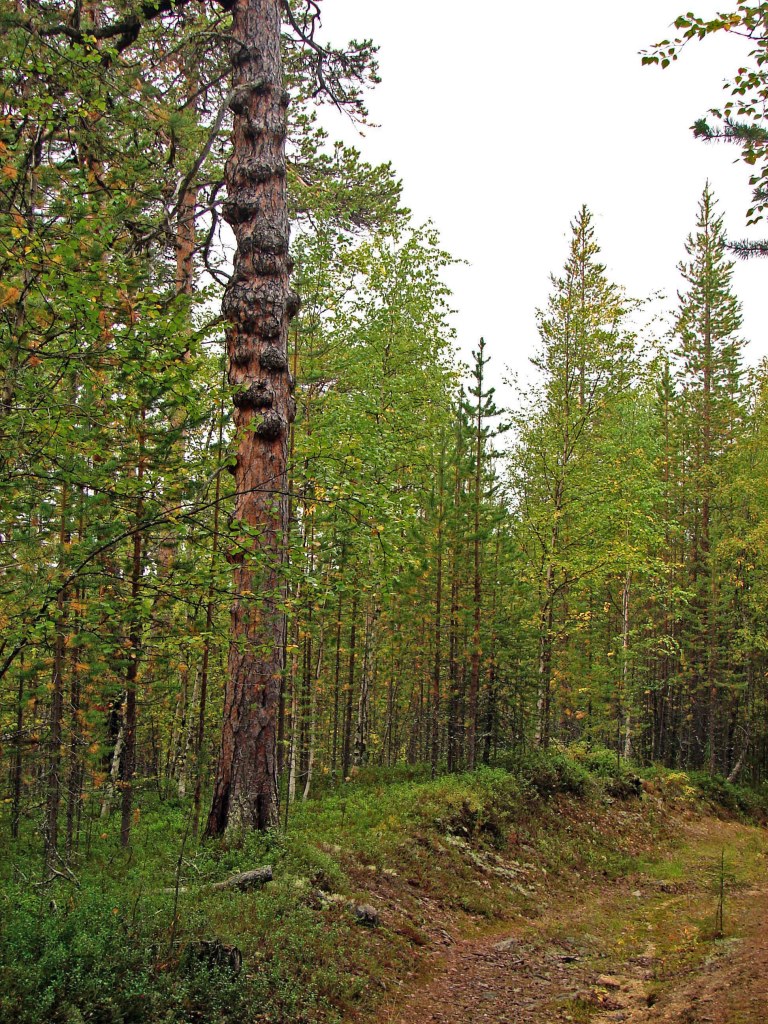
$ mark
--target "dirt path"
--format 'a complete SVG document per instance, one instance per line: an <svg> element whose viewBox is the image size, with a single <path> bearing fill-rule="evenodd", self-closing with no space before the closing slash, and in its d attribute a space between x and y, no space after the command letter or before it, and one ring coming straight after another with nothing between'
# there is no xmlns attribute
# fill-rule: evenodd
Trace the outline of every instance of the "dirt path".
<svg viewBox="0 0 768 1024"><path fill-rule="evenodd" d="M727 939L683 985L671 987L666 996L649 1009L643 1008L632 1014L612 1018L638 1024L764 1024L768 1021L768 931L765 924L768 919L768 888L764 885L760 888L744 891L738 938Z"/></svg>
<svg viewBox="0 0 768 1024"><path fill-rule="evenodd" d="M768 879L766 875L768 840L764 831L709 819L685 823L685 843L666 860L648 866L633 876L575 895L545 909L537 921L521 921L502 936L458 941L432 965L431 977L391 1002L382 1017L389 1024L525 1024L567 1021L601 1024L622 1020L631 1024L768 1024ZM726 851L725 939L714 940L721 849Z"/></svg>

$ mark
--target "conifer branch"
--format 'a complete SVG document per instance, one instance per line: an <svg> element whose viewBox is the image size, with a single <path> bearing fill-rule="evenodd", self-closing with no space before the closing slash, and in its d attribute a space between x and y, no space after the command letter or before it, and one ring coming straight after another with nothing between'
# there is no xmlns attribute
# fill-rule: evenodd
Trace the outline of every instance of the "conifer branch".
<svg viewBox="0 0 768 1024"><path fill-rule="evenodd" d="M768 239L764 240L741 240L728 243L728 249L741 259L746 260L756 257L768 257Z"/></svg>

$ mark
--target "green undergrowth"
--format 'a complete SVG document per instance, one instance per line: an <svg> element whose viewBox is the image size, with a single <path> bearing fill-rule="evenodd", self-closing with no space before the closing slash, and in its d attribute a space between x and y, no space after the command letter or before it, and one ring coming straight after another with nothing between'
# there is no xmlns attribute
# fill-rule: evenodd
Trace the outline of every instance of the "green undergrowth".
<svg viewBox="0 0 768 1024"><path fill-rule="evenodd" d="M638 775L608 752L579 749L524 756L513 754L471 774L431 778L425 770L364 770L355 780L290 809L287 828L218 842L198 843L188 835L188 807L168 803L146 810L134 827L132 849L121 851L117 818L91 823L89 849L72 859L72 876L40 885L39 838L31 832L0 852L0 1024L218 1024L246 1020L255 1024L334 1024L383 1003L405 974L417 968L421 951L443 933L483 928L519 916L535 916L560 885L624 874L652 851L664 829L664 807L676 802L711 801L742 814L765 812L763 795L737 796L723 784L656 771L644 792ZM214 891L209 886L233 873L271 863L275 880L257 892ZM381 918L375 929L357 923L355 906L369 903ZM242 953L242 970L232 969L230 947Z"/></svg>
<svg viewBox="0 0 768 1024"><path fill-rule="evenodd" d="M639 857L625 886L602 892L597 899L578 904L569 920L567 911L548 934L557 943L577 935L583 965L591 967L596 975L624 975L628 963L642 963L647 971L643 993L651 1006L669 990L680 986L682 979L694 979L705 963L728 951L734 942L742 942L753 913L754 889L765 876L766 842L764 830L748 827L733 817L718 822L710 817L688 821L686 841L667 845L653 857ZM599 983L586 998L562 1008L576 1020L587 1020L604 1010Z"/></svg>

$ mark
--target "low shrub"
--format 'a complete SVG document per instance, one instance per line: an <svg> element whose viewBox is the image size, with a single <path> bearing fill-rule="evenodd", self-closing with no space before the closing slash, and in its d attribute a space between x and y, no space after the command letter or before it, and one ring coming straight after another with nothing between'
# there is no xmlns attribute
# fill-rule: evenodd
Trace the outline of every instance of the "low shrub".
<svg viewBox="0 0 768 1024"><path fill-rule="evenodd" d="M584 796L590 787L591 780L588 770L565 751L553 749L546 751L530 751L521 761L517 770L522 778L540 795L547 796L562 793Z"/></svg>
<svg viewBox="0 0 768 1024"><path fill-rule="evenodd" d="M730 782L722 776L697 771L688 773L691 784L695 786L706 799L732 813L761 821L768 821L768 789L755 789Z"/></svg>

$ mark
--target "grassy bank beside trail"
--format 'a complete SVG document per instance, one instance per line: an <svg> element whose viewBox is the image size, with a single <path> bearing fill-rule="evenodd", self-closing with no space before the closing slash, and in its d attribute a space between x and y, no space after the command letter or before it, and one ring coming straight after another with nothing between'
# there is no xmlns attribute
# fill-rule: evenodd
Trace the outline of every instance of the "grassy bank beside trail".
<svg viewBox="0 0 768 1024"><path fill-rule="evenodd" d="M365 770L352 782L290 809L288 828L226 844L194 842L188 833L188 808L168 802L137 823L132 850L120 850L118 820L94 821L87 845L53 884L40 885L39 838L33 834L0 848L0 1024L221 1024L243 1020L276 1024L329 1024L363 1015L386 1004L405 979L421 969L426 951L472 930L488 930L521 916L533 919L564 892L598 885L636 869L674 841L676 817L711 811L766 819L768 796L714 780L655 770L641 780L606 751L579 750L520 758L470 774L429 779L417 772ZM274 880L256 892L215 891L210 884L266 863L273 866Z"/></svg>

